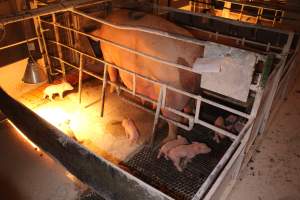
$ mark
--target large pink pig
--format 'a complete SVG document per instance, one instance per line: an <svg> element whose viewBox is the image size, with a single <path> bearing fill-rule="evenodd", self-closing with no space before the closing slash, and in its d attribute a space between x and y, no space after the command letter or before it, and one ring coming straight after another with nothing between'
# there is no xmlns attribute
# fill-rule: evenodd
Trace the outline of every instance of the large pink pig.
<svg viewBox="0 0 300 200"><path fill-rule="evenodd" d="M175 63L191 67L196 59L203 56L203 47L201 46L156 35L139 31L119 29L106 25L102 25L99 29L91 33L96 36L149 55L153 56ZM165 64L160 63L117 47L101 41L101 48L105 60L109 62L150 78L192 93L196 91L197 85L199 88L199 82L200 76L196 74L175 68ZM193 37L188 31L160 17L148 14L139 13L126 10L112 11L112 13L105 19L117 25L126 25L151 28L189 37ZM136 81L136 92L144 95L156 101L159 95L160 87L147 81L137 78ZM166 104L173 108L181 111L188 103L191 98L167 90ZM131 90L133 87L132 75L114 68L110 67L108 69L110 80L116 83L119 75L124 84ZM171 140L176 139L176 135L177 127L169 122L169 131L168 136L164 142ZM168 110L162 110L163 115L177 121L182 120L179 116L167 111Z"/></svg>

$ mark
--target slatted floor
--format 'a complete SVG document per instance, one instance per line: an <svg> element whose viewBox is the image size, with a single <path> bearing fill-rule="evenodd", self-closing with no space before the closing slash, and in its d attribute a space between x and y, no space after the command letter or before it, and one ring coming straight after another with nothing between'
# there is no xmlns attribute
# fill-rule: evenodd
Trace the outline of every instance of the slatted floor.
<svg viewBox="0 0 300 200"><path fill-rule="evenodd" d="M218 162L224 154L226 150L229 146L231 142L228 140L224 140L222 143L218 144L211 142L206 142L213 150L211 153L203 155L199 155L194 158L192 162L189 163L183 172L178 172L171 161L163 158L157 159L158 150L151 150L150 147L145 146L143 149L133 156L130 160L123 164L127 167L132 174L137 177L149 184L162 191L172 197L176 199L191 199L195 194L204 182ZM203 142L203 137L201 141L201 133L197 138L193 137L192 141L198 141Z"/></svg>

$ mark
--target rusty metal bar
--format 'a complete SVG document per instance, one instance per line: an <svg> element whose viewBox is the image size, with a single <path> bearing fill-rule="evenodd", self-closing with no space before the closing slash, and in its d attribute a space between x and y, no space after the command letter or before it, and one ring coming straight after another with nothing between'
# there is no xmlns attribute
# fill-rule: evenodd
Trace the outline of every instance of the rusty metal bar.
<svg viewBox="0 0 300 200"><path fill-rule="evenodd" d="M54 26L54 32L56 41L60 42L61 39L60 38L59 31L57 27L58 26ZM66 82L66 75L64 63L60 61L61 70L62 70L63 74L63 78ZM62 51L61 46L58 45L56 46L57 48L59 58L63 59L61 58L63 58L63 54ZM57 24L55 12L54 14L53 12L52 16L52 20L54 24Z"/></svg>
<svg viewBox="0 0 300 200"><path fill-rule="evenodd" d="M23 44L33 41L34 41L38 39L38 37L34 37L29 39L23 40L21 41L16 43L0 47L0 51L5 49L9 48Z"/></svg>
<svg viewBox="0 0 300 200"><path fill-rule="evenodd" d="M73 8L75 8L81 4L88 4L87 0L72 0L68 1L60 1L59 3L51 4L45 7L42 7L30 10L27 10L15 13L14 15L11 15L0 18L0 25L3 26L13 23L31 19L35 17L38 17L48 15L55 13L68 11ZM111 2L107 0L102 0L104 1L99 1L99 3L102 2Z"/></svg>
<svg viewBox="0 0 300 200"><path fill-rule="evenodd" d="M47 45L45 37L44 30L42 26L40 17L37 17L37 22L38 22L41 35L42 41L44 47L45 55L48 65L48 74L49 72L51 76L56 74L53 73L52 67L52 63L49 56Z"/></svg>

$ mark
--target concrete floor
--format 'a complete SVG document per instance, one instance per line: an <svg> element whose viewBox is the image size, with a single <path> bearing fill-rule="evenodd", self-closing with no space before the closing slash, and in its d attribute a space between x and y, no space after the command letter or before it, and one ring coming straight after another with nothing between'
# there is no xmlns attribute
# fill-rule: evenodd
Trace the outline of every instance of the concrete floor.
<svg viewBox="0 0 300 200"><path fill-rule="evenodd" d="M227 199L228 200L299 200L300 198L300 77L298 76L296 84L285 102L281 106L279 110L265 134L264 138L240 179L236 184L232 192Z"/></svg>
<svg viewBox="0 0 300 200"><path fill-rule="evenodd" d="M40 150L36 150L20 135L18 133L7 121L0 122L0 199L5 200L76 200L82 189L86 188L72 176L60 165Z"/></svg>

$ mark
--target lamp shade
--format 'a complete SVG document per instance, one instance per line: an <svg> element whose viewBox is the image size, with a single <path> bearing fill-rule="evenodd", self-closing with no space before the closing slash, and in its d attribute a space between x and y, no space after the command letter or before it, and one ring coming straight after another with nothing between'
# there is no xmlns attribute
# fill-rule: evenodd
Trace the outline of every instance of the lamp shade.
<svg viewBox="0 0 300 200"><path fill-rule="evenodd" d="M47 78L45 73L42 69L37 62L33 61L34 60L30 57L29 56L25 72L23 77L22 80L24 83L35 84L40 83L46 81Z"/></svg>

